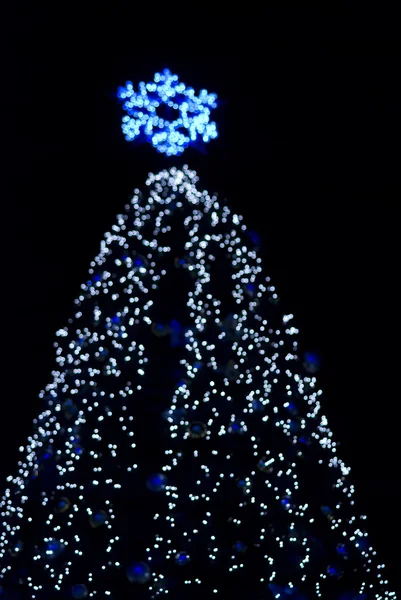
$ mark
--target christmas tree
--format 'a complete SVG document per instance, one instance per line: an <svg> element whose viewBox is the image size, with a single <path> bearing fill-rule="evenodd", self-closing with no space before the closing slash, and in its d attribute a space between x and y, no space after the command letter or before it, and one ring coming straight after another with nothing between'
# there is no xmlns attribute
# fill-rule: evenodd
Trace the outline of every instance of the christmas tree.
<svg viewBox="0 0 401 600"><path fill-rule="evenodd" d="M394 597L365 529L365 518L354 505L354 488L322 408L322 393L317 383L318 357L310 353L300 357L293 314L283 314L275 287L263 271L258 251L260 240L226 204L199 185L197 173L177 160L177 165L150 175L104 237L74 306L74 314L57 333L56 362L51 381L39 395L43 406L26 445L22 446L17 476L10 476L1 503L0 554L0 597L21 599L86 598L196 598L233 597L259 599L385 600ZM118 91L126 113L122 127L127 140L148 139L157 151L172 157L182 155L187 146L208 142L217 136L217 126L209 119L217 97L203 89L198 95L166 70L136 92L131 82Z"/></svg>

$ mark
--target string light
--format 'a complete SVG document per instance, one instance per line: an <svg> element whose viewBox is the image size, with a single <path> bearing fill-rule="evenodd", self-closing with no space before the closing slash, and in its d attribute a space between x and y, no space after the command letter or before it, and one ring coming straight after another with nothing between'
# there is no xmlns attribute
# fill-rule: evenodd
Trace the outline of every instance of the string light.
<svg viewBox="0 0 401 600"><path fill-rule="evenodd" d="M139 91L135 92L132 82L127 82L125 87L120 87L118 91L118 97L124 101L123 108L127 113L122 120L122 130L127 141L133 141L142 134L158 151L169 156L182 154L187 146L198 142L207 143L218 136L216 123L210 120L211 109L216 108L216 96L202 89L197 97L194 90L179 81L177 76L166 69L161 73L156 73L153 82L149 83L139 82Z"/></svg>
<svg viewBox="0 0 401 600"><path fill-rule="evenodd" d="M337 455L337 445L320 406L322 393L313 374L299 360L293 314L281 315L276 290L262 273L262 263L242 218L197 185L197 174L186 167L149 175L145 194L136 189L133 199L105 237L75 304L75 313L56 335L56 364L51 381L40 394L45 408L34 421L35 430L21 450L18 475L7 479L8 487L1 501L0 570L3 591L17 579L22 590L35 600L54 598L109 598L124 585L143 587L151 600L185 589L192 596L197 590L223 597L231 580L267 598L316 599L326 597L395 600L365 530L365 517L355 514L350 470ZM137 406L147 406L146 377L152 374L152 349L167 339L180 357L172 395L165 398L161 415L149 411L145 433ZM187 275L186 322L156 320L160 286L174 273ZM144 555L137 556L134 540L127 539L127 494L139 496L149 493L149 506L142 504L143 513L128 516L139 521L149 520ZM164 424L166 444L157 467L146 473L148 438L156 421ZM172 250L182 235L184 242L179 260ZM231 287L225 288L220 278L225 274ZM346 587L351 572L352 594ZM318 537L325 529L324 542Z"/></svg>

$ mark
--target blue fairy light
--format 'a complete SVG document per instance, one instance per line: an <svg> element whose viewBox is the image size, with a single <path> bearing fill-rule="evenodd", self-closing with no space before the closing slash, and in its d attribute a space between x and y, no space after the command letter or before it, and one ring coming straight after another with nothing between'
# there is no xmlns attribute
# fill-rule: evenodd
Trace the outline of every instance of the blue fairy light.
<svg viewBox="0 0 401 600"><path fill-rule="evenodd" d="M107 514L106 512L102 510L97 510L99 511L96 511L90 515L90 525L92 528L96 528L106 523L107 519Z"/></svg>
<svg viewBox="0 0 401 600"><path fill-rule="evenodd" d="M189 426L188 430L191 438L201 438L206 436L207 432L207 425L201 422L194 422L189 425Z"/></svg>
<svg viewBox="0 0 401 600"><path fill-rule="evenodd" d="M336 549L337 553L344 558L348 558L348 552L346 544L340 543L338 545L337 543Z"/></svg>
<svg viewBox="0 0 401 600"><path fill-rule="evenodd" d="M246 287L246 293L247 291L248 295L252 295L251 296L255 294L256 288L254 284L248 283Z"/></svg>
<svg viewBox="0 0 401 600"><path fill-rule="evenodd" d="M136 562L129 565L126 571L127 577L130 582L134 583L145 584L150 580L151 576L151 572L150 568L146 563L140 562Z"/></svg>
<svg viewBox="0 0 401 600"><path fill-rule="evenodd" d="M170 331L169 327L160 323L152 323L151 329L152 333L158 337L160 337L168 335Z"/></svg>
<svg viewBox="0 0 401 600"><path fill-rule="evenodd" d="M251 491L252 487L252 483L250 479L239 478L236 483L237 487L241 490L244 495L248 495Z"/></svg>
<svg viewBox="0 0 401 600"><path fill-rule="evenodd" d="M177 553L175 559L176 564L180 566L186 565L190 560L190 558L187 552L183 551Z"/></svg>
<svg viewBox="0 0 401 600"><path fill-rule="evenodd" d="M216 124L210 120L211 109L216 108L216 96L202 89L197 97L194 90L179 82L178 77L166 69L161 73L156 73L152 83L139 82L139 92L134 91L133 82L127 82L125 87L118 88L118 97L124 101L123 110L127 113L122 120L122 130L127 141L132 141L142 135L153 145L158 152L166 154L170 156L182 154L187 146L200 141L207 143L218 136ZM168 118L158 114L163 108Z"/></svg>
<svg viewBox="0 0 401 600"><path fill-rule="evenodd" d="M233 548L235 551L236 552L241 553L246 552L247 548L247 547L245 543L241 541L237 541L234 545Z"/></svg>
<svg viewBox="0 0 401 600"><path fill-rule="evenodd" d="M54 559L62 553L64 549L64 544L58 540L54 539L50 540L45 543L44 552L46 558L50 559Z"/></svg>
<svg viewBox="0 0 401 600"><path fill-rule="evenodd" d="M304 354L304 358L303 365L306 371L311 374L314 374L319 371L321 365L321 361L319 356L317 353L313 352L307 352Z"/></svg>
<svg viewBox="0 0 401 600"><path fill-rule="evenodd" d="M175 258L174 263L176 268L180 268L180 267L184 268L188 268L193 265L193 262L191 258L187 256L185 256L180 258L178 257Z"/></svg>
<svg viewBox="0 0 401 600"><path fill-rule="evenodd" d="M159 474L153 474L148 477L146 484L147 488L152 491L156 492L160 492L164 490L166 486L167 482L167 477L163 474L157 473Z"/></svg>
<svg viewBox="0 0 401 600"><path fill-rule="evenodd" d="M252 402L252 410L256 412L260 412L264 410L264 406L263 404L260 400L254 399Z"/></svg>
<svg viewBox="0 0 401 600"><path fill-rule="evenodd" d="M71 592L72 598L79 600L86 598L89 594L88 589L85 584L77 584L72 587Z"/></svg>
<svg viewBox="0 0 401 600"><path fill-rule="evenodd" d="M329 565L327 569L327 575L334 579L338 579L342 577L343 573L343 571L338 567L334 565Z"/></svg>
<svg viewBox="0 0 401 600"><path fill-rule="evenodd" d="M236 433L241 433L243 430L243 428L240 423L236 422L232 422L228 428L228 432L231 433L235 434Z"/></svg>
<svg viewBox="0 0 401 600"><path fill-rule="evenodd" d="M76 444L74 448L74 453L77 455L82 455L84 451L83 447L79 444Z"/></svg>
<svg viewBox="0 0 401 600"><path fill-rule="evenodd" d="M49 446L45 449L44 449L40 455L40 459L43 461L47 461L52 457L53 453L51 446Z"/></svg>
<svg viewBox="0 0 401 600"><path fill-rule="evenodd" d="M321 511L326 517L331 518L333 515L333 511L331 507L327 506L321 506Z"/></svg>
<svg viewBox="0 0 401 600"><path fill-rule="evenodd" d="M56 510L58 513L62 513L67 511L71 506L71 502L68 497L63 497L57 502L56 506Z"/></svg>

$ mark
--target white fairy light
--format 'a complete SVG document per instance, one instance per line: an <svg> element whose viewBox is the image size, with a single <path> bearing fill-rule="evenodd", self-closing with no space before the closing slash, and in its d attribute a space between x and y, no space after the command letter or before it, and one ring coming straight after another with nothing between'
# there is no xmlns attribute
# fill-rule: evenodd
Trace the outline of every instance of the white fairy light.
<svg viewBox="0 0 401 600"><path fill-rule="evenodd" d="M169 592L168 564L174 563L181 571L188 590L208 582L186 575L185 566L196 562L196 545L208 538L208 558L217 564L223 543L214 528L214 509L228 484L235 486L239 494L229 526L240 531L248 509L258 513L261 525L254 543L267 567L259 581L280 598L307 583L319 599L336 573L334 566L318 573L314 566L312 541L301 532L321 517L326 519L334 540L348 542L361 556L359 592L371 588L376 600L395 599L363 528L366 516L354 514L353 487L347 480L350 470L338 457L337 445L320 404L321 391L313 374L304 375L297 353L296 328L288 325L294 315L282 315L280 326L274 326L258 312L265 298L275 304L278 298L249 240L241 217L218 203L217 198L198 189L196 173L185 167L148 175L146 194L136 190L131 203L105 236L99 254L91 263L87 282L83 284L68 326L57 331L56 364L52 381L40 394L46 407L34 421L35 431L21 450L18 474L7 479L8 485L1 502L0 577L6 583L12 567L12 556L26 551L21 542L24 521L39 523L40 536L32 554L25 556L26 584L34 600L47 600L49 587L57 592L76 584L75 593L87 593L92 598L113 593L100 588L92 567L86 567L90 528L104 527L106 540L103 555L99 554L99 572L121 570L121 538L113 500L124 495L127 474L135 473L144 459L135 412L135 398L141 397L151 357L146 339L135 335L141 329L154 336L183 335L181 365L186 374L176 386L164 416L168 428L167 443L158 476L150 483L166 500L150 518L158 525L152 538L146 541L146 563L130 567L129 578L146 580L152 600ZM191 285L186 302L192 325L182 332L170 325L157 328L150 315L162 280L174 269L186 269ZM331 506L322 505L317 516L309 489L304 489L299 471L310 447L318 469L326 467L333 479ZM219 283L210 268L222 253L226 256L228 270L232 273L230 294L235 303L235 313L224 319ZM52 490L42 490L40 512L30 515L32 478L38 479L45 461L55 459L56 469ZM174 265L170 246L166 246L166 235L173 231L169 221L178 216L186 236L185 257ZM239 538L226 564L227 574L239 572L247 566L246 544ZM252 469L238 476L231 441L237 439L251 458ZM299 558L288 583L278 585L281 557L295 550ZM91 495L78 476L84 464L97 495L105 494L101 513L90 504ZM268 520L272 508L290 520L288 530L273 531L276 523ZM190 490L183 491L182 461L191 456ZM288 445L288 455L268 445L272 431ZM232 363L221 365L217 356L227 342L232 350ZM71 580L75 563L86 576L80 583ZM123 380L124 363L131 366L129 383ZM62 526L56 517L57 511L69 516ZM219 587L213 584L213 593L224 592L224 576ZM88 532L82 531L82 517L88 521ZM109 383L106 392L101 383L105 377ZM181 513L188 515L186 523L177 517ZM202 451L190 445L199 440ZM110 431L118 432L117 438L110 440Z"/></svg>

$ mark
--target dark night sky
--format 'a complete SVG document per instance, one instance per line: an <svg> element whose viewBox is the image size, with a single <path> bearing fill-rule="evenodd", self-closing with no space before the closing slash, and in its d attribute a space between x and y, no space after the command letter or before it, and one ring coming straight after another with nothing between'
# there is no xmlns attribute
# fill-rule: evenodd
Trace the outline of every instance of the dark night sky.
<svg viewBox="0 0 401 600"><path fill-rule="evenodd" d="M400 560L398 507L400 503L400 480L397 474L399 425L398 338L398 211L399 133L396 128L399 106L396 96L398 58L395 52L391 15L363 14L358 21L350 3L344 3L344 16L291 13L282 16L277 31L270 15L259 15L257 32L247 21L226 40L216 23L204 51L186 50L186 40L198 37L190 28L179 43L157 48L149 32L128 32L124 25L134 15L114 7L110 16L97 13L58 21L54 14L21 12L10 16L2 81L3 124L2 233L3 324L1 474L14 472L18 446L24 441L38 408L37 393L48 381L53 362L54 331L64 324L102 236L137 187L143 186L147 173L172 163L147 146L128 146L120 132L121 111L115 95L118 84L151 78L156 70L168 67L197 90L203 87L218 94L221 103L214 116L220 128L220 138L203 155L189 149L185 161L199 172L203 186L220 193L264 238L265 271L273 277L286 310L294 313L301 332L302 348L316 348L324 358L320 381L325 393L325 408L345 460L352 466L360 507L367 513L378 549L396 574ZM315 26L320 19L326 29Z"/></svg>

